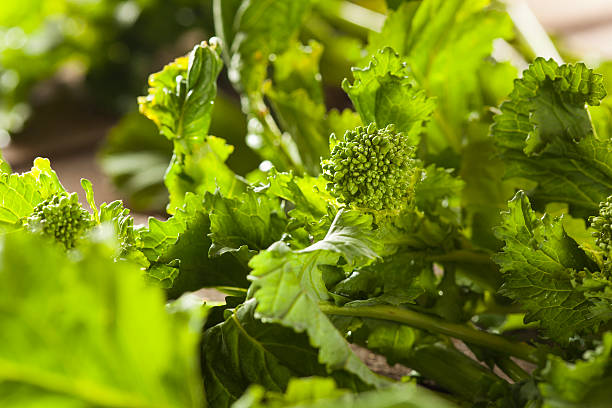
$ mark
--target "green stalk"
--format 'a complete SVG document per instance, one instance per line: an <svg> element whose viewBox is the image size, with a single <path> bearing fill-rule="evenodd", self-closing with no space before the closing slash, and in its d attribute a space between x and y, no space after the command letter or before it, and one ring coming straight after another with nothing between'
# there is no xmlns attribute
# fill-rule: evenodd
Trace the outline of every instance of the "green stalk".
<svg viewBox="0 0 612 408"><path fill-rule="evenodd" d="M325 313L331 315L337 315L363 317L397 322L421 329L450 336L472 344L480 346L530 362L537 363L535 355L536 349L524 343L515 342L498 335L478 330L462 324L447 322L437 318L407 309L384 305L347 307L340 307L322 302L320 309Z"/></svg>
<svg viewBox="0 0 612 408"><path fill-rule="evenodd" d="M530 375L510 358L506 356L507 357L502 357L495 360L498 367L510 378L515 382L519 382L530 378Z"/></svg>

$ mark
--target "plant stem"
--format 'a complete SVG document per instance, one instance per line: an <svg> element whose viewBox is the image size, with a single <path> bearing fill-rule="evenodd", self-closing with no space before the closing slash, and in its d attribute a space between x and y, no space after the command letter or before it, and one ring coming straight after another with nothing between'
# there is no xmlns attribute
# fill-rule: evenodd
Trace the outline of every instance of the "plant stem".
<svg viewBox="0 0 612 408"><path fill-rule="evenodd" d="M513 361L510 357L505 356L495 360L498 367L515 382L519 382L529 378L530 376L526 371Z"/></svg>
<svg viewBox="0 0 612 408"><path fill-rule="evenodd" d="M536 349L524 343L515 342L498 335L474 329L462 324L447 322L437 318L407 309L387 305L340 307L326 303L321 303L320 308L325 314L373 318L397 322L421 329L450 336L472 344L481 346L537 364L535 353Z"/></svg>

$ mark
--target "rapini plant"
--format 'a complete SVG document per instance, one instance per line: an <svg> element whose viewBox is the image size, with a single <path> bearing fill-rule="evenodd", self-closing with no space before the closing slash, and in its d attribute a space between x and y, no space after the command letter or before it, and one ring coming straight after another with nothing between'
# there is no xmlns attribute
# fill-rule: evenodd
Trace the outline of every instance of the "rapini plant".
<svg viewBox="0 0 612 408"><path fill-rule="evenodd" d="M343 1L274 0L215 0L217 40L201 43L150 77L148 96L139 100L142 111L173 144L174 153L163 179L169 193L168 217L137 228L119 201L95 207L90 183L82 182L95 226L69 251L41 243L40 237L22 229L27 217L67 240L85 216L59 182L48 161L38 159L29 173L0 175L0 281L0 406L219 408L391 408L522 408L609 407L612 378L612 280L606 271L612 234L612 107L602 76L585 66L535 58L518 79L515 67L492 56L493 40L515 44L512 22L496 2L459 0L388 1L383 27L354 27L358 34L339 43L325 24L342 18ZM212 113L224 64L248 121L247 144L234 141L239 149L253 148L262 164L247 174L237 174L230 157L234 149L221 130L211 135ZM328 109L323 85L330 86L330 59L345 61L341 75L332 82L345 91L354 109ZM375 370L354 352L360 348L384 358L394 370ZM209 287L226 294L225 301L207 304L193 293ZM57 218L66 215L71 220L63 231ZM112 223L115 234L97 225Z"/></svg>

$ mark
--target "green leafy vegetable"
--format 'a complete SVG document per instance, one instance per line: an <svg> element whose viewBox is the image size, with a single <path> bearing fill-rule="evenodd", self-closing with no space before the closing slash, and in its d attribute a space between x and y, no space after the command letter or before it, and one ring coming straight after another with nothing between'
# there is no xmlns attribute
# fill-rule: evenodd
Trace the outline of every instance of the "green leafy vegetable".
<svg viewBox="0 0 612 408"><path fill-rule="evenodd" d="M608 196L612 185L610 142L607 138L599 138L595 133L585 104L598 105L606 93L602 83L602 77L582 64L558 66L554 61L538 58L523 74L523 78L516 81L514 90L510 95L511 100L501 105L501 114L496 116L492 132L501 155L507 166L506 176L527 178L536 182L537 186L530 194L539 206L555 201L569 203L571 214L582 217L596 211L600 202Z"/></svg>

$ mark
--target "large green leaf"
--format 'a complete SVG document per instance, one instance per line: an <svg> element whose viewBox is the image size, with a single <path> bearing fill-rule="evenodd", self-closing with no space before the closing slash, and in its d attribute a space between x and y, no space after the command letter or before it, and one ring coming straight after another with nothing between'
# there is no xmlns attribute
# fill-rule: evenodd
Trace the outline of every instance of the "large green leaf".
<svg viewBox="0 0 612 408"><path fill-rule="evenodd" d="M293 251L283 243L276 243L267 250L252 258L249 264L253 269L250 277L253 281L254 296L258 303L256 315L264 321L277 323L299 332L306 332L312 345L319 349L319 361L331 369L344 369L354 374L367 384L380 385L385 382L369 370L350 349L343 337L318 307L318 302L329 298L322 274L321 266L336 265L342 256L349 264L367 263L377 256L370 246L374 246L373 237L368 231L371 226L371 217L362 215L349 211L340 211L337 216L327 236L322 240L303 250Z"/></svg>
<svg viewBox="0 0 612 408"><path fill-rule="evenodd" d="M548 336L562 343L566 343L575 335L587 329L595 329L599 322L592 313L592 304L585 296L583 291L576 287L573 281L575 272L583 270L598 270L596 266L579 247L577 243L565 233L560 218L552 219L547 213L541 218L537 217L524 193L520 191L509 203L509 211L504 213L502 225L495 230L497 237L505 242L505 246L495 259L502 269L504 281L501 293L519 302L522 308L528 312L524 322L539 321Z"/></svg>
<svg viewBox="0 0 612 408"><path fill-rule="evenodd" d="M595 133L585 104L598 105L606 93L600 75L594 73L583 64L558 66L554 61L538 58L523 74L522 78L515 81L515 87L508 101L500 105L501 114L496 116L492 131L501 156L507 165L506 176L527 178L536 182L537 186L530 194L535 204L541 207L550 202L564 202L569 204L573 215L584 217L596 212L600 201L604 201L612 189L612 141L606 137L599 138Z"/></svg>
<svg viewBox="0 0 612 408"><path fill-rule="evenodd" d="M159 289L145 285L139 268L130 263L113 261L114 249L101 244L80 247L78 256L67 256L63 250L47 244L35 235L17 232L2 240L0 247L0 343L0 405L7 407L169 407L201 407L203 402L202 386L197 364L197 350L201 319L196 316L187 317L180 313L170 316L165 308L163 294ZM36 248L36 256L32 256L31 248Z"/></svg>
<svg viewBox="0 0 612 408"><path fill-rule="evenodd" d="M222 323L207 330L203 340L203 353L202 358L205 387L209 406L222 408L227 407L241 396L250 385L257 384L264 386L267 390L283 392L292 377L305 377L315 375L328 375L326 367L318 362L317 351L309 344L308 337L280 325L264 323L254 318L256 303L253 299L236 310ZM336 371L330 374L344 386L356 390L365 387L362 383L343 371Z"/></svg>

